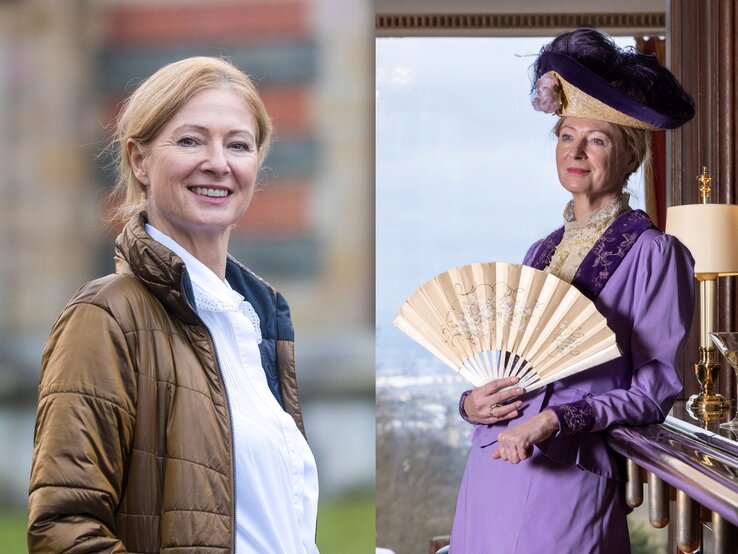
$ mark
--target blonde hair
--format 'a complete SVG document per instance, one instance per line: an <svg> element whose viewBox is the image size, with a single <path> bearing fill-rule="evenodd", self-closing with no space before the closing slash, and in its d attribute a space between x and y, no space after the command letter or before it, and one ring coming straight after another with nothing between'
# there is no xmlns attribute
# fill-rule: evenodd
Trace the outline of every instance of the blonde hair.
<svg viewBox="0 0 738 554"><path fill-rule="evenodd" d="M241 94L254 117L257 125L255 137L259 164L263 162L270 148L273 130L271 121L254 84L250 78L227 60L211 57L192 57L164 66L144 81L122 105L115 126L113 139L110 146L115 155L116 183L111 195L115 208L112 218L126 221L146 206L147 197L146 188L135 176L127 150L127 143L131 138L144 147L156 138L160 131L185 103L201 91L223 87L227 87Z"/></svg>

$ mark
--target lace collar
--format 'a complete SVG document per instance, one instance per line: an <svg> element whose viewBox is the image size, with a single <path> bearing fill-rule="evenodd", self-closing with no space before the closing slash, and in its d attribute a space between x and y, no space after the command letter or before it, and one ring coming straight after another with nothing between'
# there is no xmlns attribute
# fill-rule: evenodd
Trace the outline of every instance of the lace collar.
<svg viewBox="0 0 738 554"><path fill-rule="evenodd" d="M565 224L563 237L556 249L546 270L566 281L571 282L580 264L599 238L612 223L620 213L630 210L629 201L630 195L624 192L606 204L596 209L580 220L575 219L573 209L573 201L569 202L564 211Z"/></svg>
<svg viewBox="0 0 738 554"><path fill-rule="evenodd" d="M151 225L146 223L146 231L151 237L171 250L184 261L191 281L197 309L212 312L234 312L241 311L250 319L258 338L258 343L262 342L259 317L249 302L229 285L226 280L221 280L214 272L175 241Z"/></svg>
<svg viewBox="0 0 738 554"><path fill-rule="evenodd" d="M563 214L566 228L579 229L592 226L600 227L604 223L608 225L620 214L630 209L629 202L630 196L628 192L623 192L611 201L587 214L583 219L577 220L574 214L574 205L573 200L570 200L565 207Z"/></svg>

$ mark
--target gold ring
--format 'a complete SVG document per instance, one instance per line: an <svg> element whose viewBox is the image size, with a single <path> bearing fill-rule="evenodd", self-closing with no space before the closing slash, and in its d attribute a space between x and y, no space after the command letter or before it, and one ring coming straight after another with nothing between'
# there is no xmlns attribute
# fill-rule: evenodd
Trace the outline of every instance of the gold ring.
<svg viewBox="0 0 738 554"><path fill-rule="evenodd" d="M502 406L502 404L500 403L495 403L489 406L489 417L495 417L492 412L493 412L494 409Z"/></svg>

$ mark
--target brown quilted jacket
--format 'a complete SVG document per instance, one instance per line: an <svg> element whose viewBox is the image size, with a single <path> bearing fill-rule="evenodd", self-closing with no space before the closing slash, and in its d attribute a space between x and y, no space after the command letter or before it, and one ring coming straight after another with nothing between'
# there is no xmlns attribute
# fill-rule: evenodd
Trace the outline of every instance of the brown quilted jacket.
<svg viewBox="0 0 738 554"><path fill-rule="evenodd" d="M234 542L234 507L231 427L229 407L211 337L192 307L191 287L183 261L144 232L145 213L126 227L117 240L116 273L84 285L66 307L53 328L43 355L29 500L28 544L30 552L57 553L120 552L231 553ZM252 303L261 320L263 341L260 346L263 365L273 393L303 429L293 359L294 338L286 302L269 285L232 259L228 261L228 282Z"/></svg>

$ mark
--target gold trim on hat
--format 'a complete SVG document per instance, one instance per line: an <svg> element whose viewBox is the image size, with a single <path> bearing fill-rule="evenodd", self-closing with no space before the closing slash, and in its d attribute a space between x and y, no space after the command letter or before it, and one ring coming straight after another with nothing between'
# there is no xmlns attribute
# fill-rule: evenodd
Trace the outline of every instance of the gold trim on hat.
<svg viewBox="0 0 738 554"><path fill-rule="evenodd" d="M550 71L558 80L562 88L561 99L561 106L557 112L561 117L569 116L600 120L625 126L652 131L660 130L658 127L645 123L623 113L589 95L565 80L562 76L555 71Z"/></svg>

